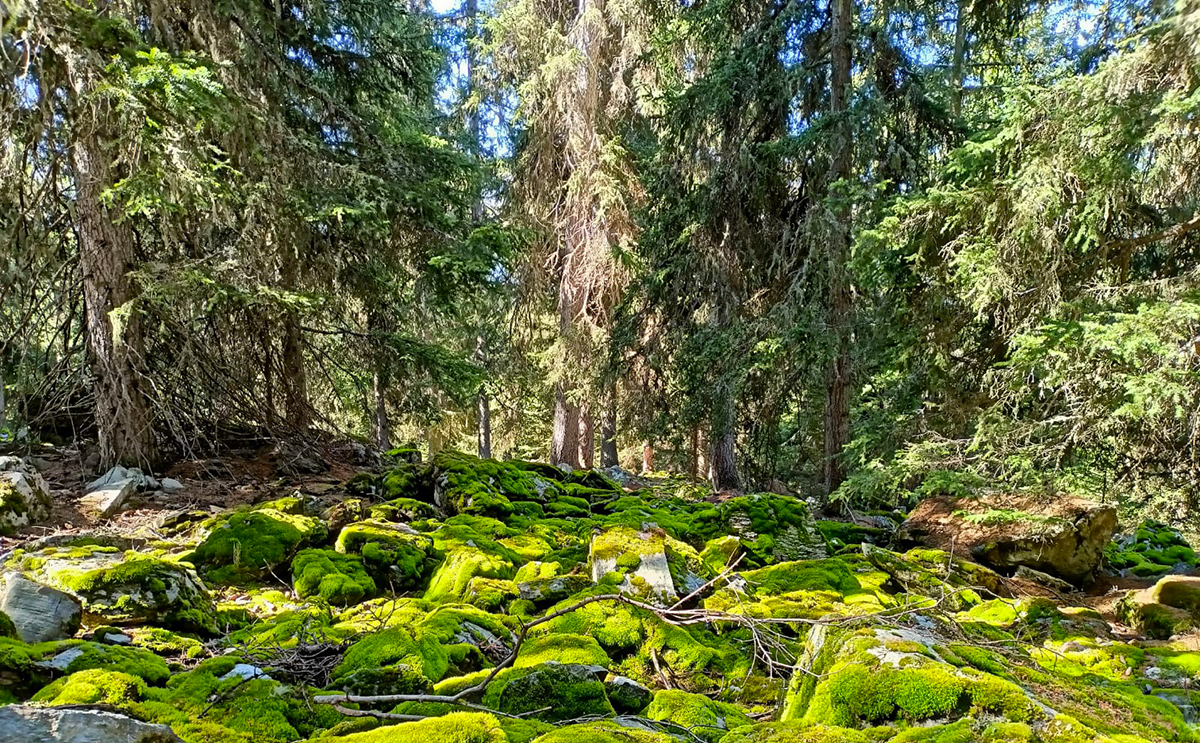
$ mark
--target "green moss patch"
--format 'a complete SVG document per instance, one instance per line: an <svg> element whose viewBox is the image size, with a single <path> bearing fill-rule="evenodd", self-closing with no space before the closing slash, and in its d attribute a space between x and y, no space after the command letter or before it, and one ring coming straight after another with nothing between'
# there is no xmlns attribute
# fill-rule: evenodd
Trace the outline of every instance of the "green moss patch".
<svg viewBox="0 0 1200 743"><path fill-rule="evenodd" d="M345 606L358 603L374 594L376 588L374 580L366 572L359 557L321 549L306 549L297 554L292 564L293 582L297 595L303 598L317 597L335 606Z"/></svg>

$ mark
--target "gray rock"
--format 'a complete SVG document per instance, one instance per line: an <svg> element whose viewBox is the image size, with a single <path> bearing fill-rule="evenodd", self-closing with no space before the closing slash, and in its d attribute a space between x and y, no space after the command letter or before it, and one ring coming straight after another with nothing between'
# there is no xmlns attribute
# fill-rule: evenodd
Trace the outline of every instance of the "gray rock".
<svg viewBox="0 0 1200 743"><path fill-rule="evenodd" d="M99 489L90 492L80 500L80 505L86 509L94 511L105 518L113 516L123 508L129 496L136 492L138 485L137 479L131 477L108 484Z"/></svg>
<svg viewBox="0 0 1200 743"><path fill-rule="evenodd" d="M641 711L651 702L653 695L650 689L632 679L622 676L609 676L605 681L606 694L618 714L635 714Z"/></svg>
<svg viewBox="0 0 1200 743"><path fill-rule="evenodd" d="M24 461L19 457L10 455L0 456L0 472L22 472L26 471L26 466Z"/></svg>
<svg viewBox="0 0 1200 743"><path fill-rule="evenodd" d="M163 478L160 483L160 486L163 491L169 494L177 493L184 489L184 485L178 480L171 478Z"/></svg>
<svg viewBox="0 0 1200 743"><path fill-rule="evenodd" d="M119 465L117 465L100 477L88 484L85 489L86 494L94 491L99 490L117 482L128 479L132 477L129 470ZM138 478L140 481L140 471Z"/></svg>
<svg viewBox="0 0 1200 743"><path fill-rule="evenodd" d="M219 678L223 681L236 678L247 680L256 679L265 679L270 680L271 676L258 667L248 664L242 663L238 663L227 673Z"/></svg>
<svg viewBox="0 0 1200 743"><path fill-rule="evenodd" d="M39 474L16 471L0 472L0 533L9 533L18 528L48 517L51 503L49 489L45 481Z"/></svg>
<svg viewBox="0 0 1200 743"><path fill-rule="evenodd" d="M17 573L0 574L0 610L11 619L21 640L28 643L36 643L69 638L79 629L82 613L79 601L67 593L32 581Z"/></svg>
<svg viewBox="0 0 1200 743"><path fill-rule="evenodd" d="M41 666L65 673L72 663L79 658L84 655L84 650L79 647L71 647L56 655L48 661L38 662Z"/></svg>
<svg viewBox="0 0 1200 743"><path fill-rule="evenodd" d="M516 585L520 598L537 603L555 603L572 595L586 588L592 584L592 580L586 575L565 575L519 582Z"/></svg>
<svg viewBox="0 0 1200 743"><path fill-rule="evenodd" d="M183 743L169 727L142 722L126 716L105 711L17 705L0 706L0 741L52 743Z"/></svg>
<svg viewBox="0 0 1200 743"><path fill-rule="evenodd" d="M1074 588L1070 583L1056 577L1029 567L1025 565L1020 565L1014 573L1014 577L1022 579L1028 580L1061 593L1073 592Z"/></svg>

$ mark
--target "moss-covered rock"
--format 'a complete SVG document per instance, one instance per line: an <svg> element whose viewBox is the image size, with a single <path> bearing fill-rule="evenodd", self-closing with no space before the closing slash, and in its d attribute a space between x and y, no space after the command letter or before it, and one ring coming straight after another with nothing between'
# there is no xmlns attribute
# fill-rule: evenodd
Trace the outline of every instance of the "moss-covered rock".
<svg viewBox="0 0 1200 743"><path fill-rule="evenodd" d="M330 743L509 743L496 717L487 713L455 712L439 717L388 726L369 731L343 736L322 739Z"/></svg>
<svg viewBox="0 0 1200 743"><path fill-rule="evenodd" d="M734 705L710 699L706 696L675 690L663 690L655 693L653 700L644 712L648 719L666 721L682 726L693 734L711 743L715 743L723 737L728 730L750 724L752 720L741 710Z"/></svg>
<svg viewBox="0 0 1200 743"><path fill-rule="evenodd" d="M48 517L51 505L48 487L40 475L16 471L0 472L0 535L11 535L18 529Z"/></svg>
<svg viewBox="0 0 1200 743"><path fill-rule="evenodd" d="M306 549L297 554L292 563L293 582L297 595L303 598L318 598L336 606L345 606L358 603L374 594L376 589L375 582L367 573L359 557L321 549Z"/></svg>
<svg viewBox="0 0 1200 743"><path fill-rule="evenodd" d="M465 597L469 589L472 579L479 577L485 578L504 579L510 578L514 571L512 563L499 556L471 547L463 547L449 552L445 559L435 571L425 594L426 599L432 601L456 601Z"/></svg>
<svg viewBox="0 0 1200 743"><path fill-rule="evenodd" d="M513 501L533 501L549 503L562 492L557 483L540 475L521 468L511 463L480 459L460 452L447 450L438 453L433 459L434 503L449 514L471 514L504 518L514 513Z"/></svg>
<svg viewBox="0 0 1200 743"><path fill-rule="evenodd" d="M424 688L428 683L443 678L450 666L447 651L435 637L404 627L393 627L363 637L351 646L333 673L334 684L340 688L361 688L368 683L378 689L387 681L395 684L393 691L377 691L373 693L412 693L413 687Z"/></svg>
<svg viewBox="0 0 1200 743"><path fill-rule="evenodd" d="M17 563L40 582L71 594L79 599L85 613L109 623L126 625L155 624L166 627L205 633L216 632L215 607L207 590L187 564L160 559L145 553L121 552L113 547L85 546L49 548L22 556Z"/></svg>
<svg viewBox="0 0 1200 743"><path fill-rule="evenodd" d="M1129 591L1117 604L1117 617L1128 626L1152 639L1167 639L1174 635L1189 631L1200 625L1200 578L1181 576L1165 576L1152 587L1146 589Z"/></svg>
<svg viewBox="0 0 1200 743"><path fill-rule="evenodd" d="M140 648L105 645L93 642L65 641L61 643L30 647L42 656L38 663L60 672L69 674L92 669L116 671L140 678L151 684L161 684L171 676L166 661L153 653Z"/></svg>
<svg viewBox="0 0 1200 743"><path fill-rule="evenodd" d="M623 726L615 722L599 721L574 725L564 726L535 739L533 743L670 743L676 739L668 735L631 726Z"/></svg>
<svg viewBox="0 0 1200 743"><path fill-rule="evenodd" d="M145 696L147 689L145 681L136 676L120 672L101 669L90 669L77 672L58 680L42 689L30 700L51 705L76 704L102 704L125 707L140 700Z"/></svg>
<svg viewBox="0 0 1200 743"><path fill-rule="evenodd" d="M788 561L818 559L827 556L826 542L804 502L797 498L769 493L760 493L729 499L710 509L698 512L695 517L697 530L709 538L728 535L736 536L749 556L748 566L769 564Z"/></svg>
<svg viewBox="0 0 1200 743"><path fill-rule="evenodd" d="M605 694L604 685L592 667L551 662L532 667L507 669L498 674L486 691L483 702L488 708L514 715L526 715L545 721L567 720L592 715L606 716L615 713Z"/></svg>
<svg viewBox="0 0 1200 743"><path fill-rule="evenodd" d="M1123 575L1131 575L1139 577L1151 577L1193 568L1198 564L1197 555L1191 546L1176 529L1155 521L1143 521L1133 533L1113 539L1105 549L1104 556L1107 567Z"/></svg>
<svg viewBox="0 0 1200 743"><path fill-rule="evenodd" d="M217 516L202 526L205 537L188 559L198 567L206 579L221 584L235 584L252 583L287 565L300 548L324 542L327 532L326 525L318 518L307 516L288 498L270 504Z"/></svg>

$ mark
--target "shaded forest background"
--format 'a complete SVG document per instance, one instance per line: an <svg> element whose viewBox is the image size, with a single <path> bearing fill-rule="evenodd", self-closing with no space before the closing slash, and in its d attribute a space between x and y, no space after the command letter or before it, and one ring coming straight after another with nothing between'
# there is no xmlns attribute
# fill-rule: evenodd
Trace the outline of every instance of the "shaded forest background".
<svg viewBox="0 0 1200 743"><path fill-rule="evenodd" d="M118 462L148 466L252 440L357 437L383 449L406 442L582 466L644 467L707 478L718 488L787 488L854 507L902 506L923 495L1000 489L1087 495L1182 522L1200 502L1200 7L1189 0L1043 2L906 0L502 0L431 5L370 0L4 1L0 9L0 414L8 447L91 440L98 470Z"/></svg>

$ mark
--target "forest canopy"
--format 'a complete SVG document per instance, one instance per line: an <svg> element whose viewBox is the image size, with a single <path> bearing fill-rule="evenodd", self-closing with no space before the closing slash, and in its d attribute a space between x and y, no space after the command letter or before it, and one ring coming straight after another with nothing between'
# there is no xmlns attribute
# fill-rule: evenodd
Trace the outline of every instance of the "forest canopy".
<svg viewBox="0 0 1200 743"><path fill-rule="evenodd" d="M401 443L586 467L668 470L729 490L787 489L841 508L908 506L919 496L1005 490L1085 495L1182 521L1200 505L1200 13L1194 0L1045 1L549 0L213 2L6 0L0 7L0 425L7 445L90 440L100 470L114 464L151 465L242 441L350 436L384 450Z"/></svg>

